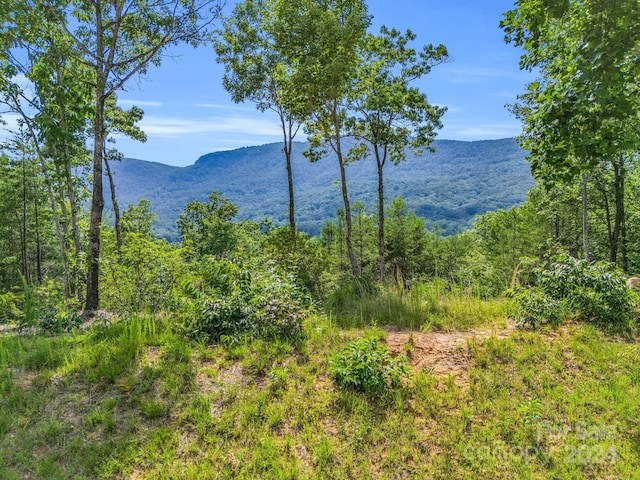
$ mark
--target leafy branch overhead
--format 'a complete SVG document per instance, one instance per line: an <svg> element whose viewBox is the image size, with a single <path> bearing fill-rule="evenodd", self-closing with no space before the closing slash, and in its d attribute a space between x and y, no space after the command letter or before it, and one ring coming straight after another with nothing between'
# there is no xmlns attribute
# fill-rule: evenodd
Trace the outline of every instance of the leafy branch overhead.
<svg viewBox="0 0 640 480"><path fill-rule="evenodd" d="M521 68L539 71L539 78L528 85L526 91L512 110L523 121L524 131L522 137L523 146L531 152L532 170L537 177L569 180L582 172L591 170L600 163L638 149L640 142L640 121L638 100L640 92L640 65L637 60L640 43L640 5L634 0L611 2L605 0L571 1L560 2L531 0L521 0L515 4L517 8L506 13L501 23L506 41L525 48L520 62Z"/></svg>

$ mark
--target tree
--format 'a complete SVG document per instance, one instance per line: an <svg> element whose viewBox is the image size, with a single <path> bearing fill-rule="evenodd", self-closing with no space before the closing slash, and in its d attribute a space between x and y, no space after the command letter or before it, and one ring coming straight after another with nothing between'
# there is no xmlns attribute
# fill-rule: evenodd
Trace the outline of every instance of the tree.
<svg viewBox="0 0 640 480"><path fill-rule="evenodd" d="M158 65L167 47L183 42L196 45L206 38L207 28L218 13L219 3L213 0L160 0L156 2L147 2L136 0L115 0L108 2L101 0L70 0L65 2L54 2L44 5L43 15L60 26L72 42L71 56L90 70L93 95L91 124L93 137L92 182L93 187L92 194L89 231L89 254L85 310L90 311L97 309L99 304L99 287L101 228L104 203L103 192L103 167L107 122L105 111L108 100L134 76L145 73L150 65ZM28 4L36 11L42 5L34 0Z"/></svg>
<svg viewBox="0 0 640 480"><path fill-rule="evenodd" d="M372 151L377 165L378 183L378 267L380 280L384 281L385 274L384 235L384 220L385 216L383 170L388 158L394 165L406 159L405 149L410 146L417 155L424 148L434 151L430 146L435 138L436 130L442 126L440 119L447 109L429 104L426 95L410 85L414 81L429 73L434 66L447 60L448 56L446 48L442 45L427 45L419 53L407 45L417 37L409 30L403 35L398 30L382 27L379 36L369 34L363 46L356 87L357 91L352 105L355 116L351 118L352 126L356 138L366 143Z"/></svg>
<svg viewBox="0 0 640 480"><path fill-rule="evenodd" d="M235 226L231 221L237 213L238 207L222 196L217 192L211 192L207 204L197 201L189 203L179 217L177 223L182 237L183 245L191 257L201 257L207 255L211 255L219 257L224 257L233 252L237 244L237 238Z"/></svg>
<svg viewBox="0 0 640 480"><path fill-rule="evenodd" d="M273 3L265 0L246 0L236 4L232 15L224 21L223 26L214 43L218 61L225 66L223 85L236 103L252 101L260 111L273 110L278 116L283 136L283 150L285 157L287 173L289 198L289 223L294 246L296 237L294 190L291 157L294 139L300 127L301 123L287 106L287 99L284 94L291 75L291 69L280 51L276 47L273 31L274 14Z"/></svg>
<svg viewBox="0 0 640 480"><path fill-rule="evenodd" d="M157 218L151 207L151 202L146 199L141 199L137 205L131 205L122 213L122 230L124 234L133 233L137 233L146 237L153 237L153 232L152 227Z"/></svg>
<svg viewBox="0 0 640 480"><path fill-rule="evenodd" d="M540 217L536 217L533 205L528 202L521 206L487 213L477 218L473 229L481 251L485 255L487 268L493 268L503 289L515 282L524 260L536 257L543 238Z"/></svg>
<svg viewBox="0 0 640 480"><path fill-rule="evenodd" d="M352 275L357 278L361 272L352 244L352 221L345 169L346 164L362 157L362 148L351 149L344 141L347 134L348 103L353 93L353 86L356 76L360 53L370 21L365 3L361 0L274 0L275 19L272 25L276 48L281 52L292 73L284 95L291 100L290 110L297 117L307 119L305 127L309 136L310 150L305 153L310 160L315 161L322 157L328 147L336 155L340 173L340 180L346 223L346 244Z"/></svg>
<svg viewBox="0 0 640 480"><path fill-rule="evenodd" d="M506 13L501 24L506 34L505 40L525 49L521 59L521 69L539 69L541 77L527 86L527 92L519 97L520 103L513 107L514 113L523 120L524 128L522 143L531 153L532 170L535 177L553 182L569 181L592 170L604 162L614 162L630 152L637 152L640 145L640 119L637 113L638 109L640 65L637 61L637 53L640 46L640 4L635 0L623 0L616 2L605 0L567 0L560 2L548 0L521 0L516 3L517 8ZM622 231L623 216L616 215L616 222L622 222L613 227L613 231ZM583 177L583 196L586 202L586 177ZM583 208L584 212L585 237L586 237L586 203ZM589 255L585 238L585 256ZM622 177L619 186L625 185Z"/></svg>
<svg viewBox="0 0 640 480"><path fill-rule="evenodd" d="M396 279L405 281L423 270L427 240L427 236L425 220L419 217L413 212L407 210L406 202L400 196L392 200L387 210L388 220L386 224L386 248L387 262Z"/></svg>

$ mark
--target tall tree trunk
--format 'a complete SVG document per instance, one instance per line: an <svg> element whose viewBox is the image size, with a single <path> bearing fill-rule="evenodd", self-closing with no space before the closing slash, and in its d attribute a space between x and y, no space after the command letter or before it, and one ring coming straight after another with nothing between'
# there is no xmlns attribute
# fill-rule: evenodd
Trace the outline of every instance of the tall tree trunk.
<svg viewBox="0 0 640 480"><path fill-rule="evenodd" d="M60 218L61 226L65 240L65 252L69 250L68 246L69 232L69 214L67 208L65 193L66 188L64 187L63 174L60 169L60 167L54 160L54 164L57 182L58 202L60 206ZM58 155L54 148L54 156Z"/></svg>
<svg viewBox="0 0 640 480"><path fill-rule="evenodd" d="M589 252L588 229L588 211L587 180L587 175L583 173L582 178L582 222L583 244L583 252L585 261L589 262L590 260Z"/></svg>
<svg viewBox="0 0 640 480"><path fill-rule="evenodd" d="M296 234L295 211L295 205L294 192L292 168L292 161L291 157L292 153L292 144L290 137L287 142L286 138L284 147L285 151L288 184L289 200L289 221L294 249L296 245Z"/></svg>
<svg viewBox="0 0 640 480"><path fill-rule="evenodd" d="M114 225L116 237L116 242L119 261L121 264L123 260L122 255L122 248L123 242L122 237L120 213L115 190L115 186L112 174L107 157L106 152L104 152L104 163L109 182L112 203L114 211Z"/></svg>
<svg viewBox="0 0 640 480"><path fill-rule="evenodd" d="M379 278L382 283L385 279L385 235L384 230L385 226L384 205L384 194L383 173L383 169L386 158L386 148L382 159L379 150L378 145L374 145L374 151L376 159L378 176L378 260Z"/></svg>
<svg viewBox="0 0 640 480"><path fill-rule="evenodd" d="M27 210L28 206L27 183L26 160L24 155L22 158L22 208L20 236L21 240L22 274L28 284L31 283L30 278L28 264L28 253L27 238L28 234L27 229Z"/></svg>
<svg viewBox="0 0 640 480"><path fill-rule="evenodd" d="M618 252L622 235L625 225L625 204L624 200L625 186L625 172L624 157L622 156L613 162L614 174L615 217L614 221L613 236L611 244L611 248L610 259L612 263L618 263Z"/></svg>
<svg viewBox="0 0 640 480"><path fill-rule="evenodd" d="M355 278L359 277L361 272L355 254L352 240L353 236L352 219L350 208L350 204L348 194L344 160L340 154L338 159L339 163L341 179L341 189L345 210L346 236L346 242L347 252L351 267L352 273Z"/></svg>
<svg viewBox="0 0 640 480"><path fill-rule="evenodd" d="M36 250L36 274L37 282L41 283L43 279L42 266L42 249L40 233L39 210L38 196L34 194L34 212L35 228Z"/></svg>
<svg viewBox="0 0 640 480"><path fill-rule="evenodd" d="M71 215L71 229L73 234L74 250L74 264L73 269L75 280L76 295L80 304L84 303L84 288L85 280L82 268L82 258L83 252L80 229L78 219L78 206L75 191L72 171L70 163L68 159L66 167L66 175L67 193Z"/></svg>
<svg viewBox="0 0 640 480"><path fill-rule="evenodd" d="M296 247L296 234L295 211L294 189L292 169L292 154L293 140L297 132L297 127L294 131L294 124L291 118L287 118L281 110L280 113L281 127L283 132L284 146L283 151L285 155L286 163L288 185L289 201L289 221L292 243L294 250Z"/></svg>
<svg viewBox="0 0 640 480"><path fill-rule="evenodd" d="M353 247L353 234L351 210L346 179L345 162L342 151L341 125L338 110L338 106L335 101L331 108L332 114L333 130L335 134L335 142L333 147L337 157L340 171L341 189L345 210L346 236L346 241L347 253L351 267L353 277L357 279L361 273Z"/></svg>
<svg viewBox="0 0 640 480"><path fill-rule="evenodd" d="M101 238L101 227L104 204L103 189L103 162L104 140L104 108L105 100L103 96L105 82L105 78L100 78L101 72L99 72L99 79L95 96L95 115L93 124L94 134L93 159L93 187L88 238L89 242L89 252L87 280L87 290L85 304L85 310L89 312L97 310L99 303L99 285Z"/></svg>

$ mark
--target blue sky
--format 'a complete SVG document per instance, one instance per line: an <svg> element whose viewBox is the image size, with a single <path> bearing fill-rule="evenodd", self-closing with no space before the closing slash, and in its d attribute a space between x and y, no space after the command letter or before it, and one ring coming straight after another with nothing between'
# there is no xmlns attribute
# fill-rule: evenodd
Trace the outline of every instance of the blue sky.
<svg viewBox="0 0 640 480"><path fill-rule="evenodd" d="M373 18L372 30L377 32L382 24L402 30L411 29L417 34L416 47L430 43L443 43L448 49L452 62L438 66L416 84L425 92L432 103L447 106L448 110L443 119L444 127L438 134L439 139L476 140L510 137L520 133L520 124L503 106L514 101L532 75L518 70L520 51L503 41L503 34L498 25L503 13L513 7L513 0L391 0L368 0L369 10ZM116 146L127 157L183 166L194 163L200 156L210 152L281 141L281 134L276 117L271 112L261 113L251 104L234 104L221 85L223 67L216 63L212 46L195 49L184 47L172 51L159 68L151 68L144 80L130 82L126 91L118 93L122 106L138 105L146 112L141 124L149 139L145 144L119 137ZM228 0L224 14L229 14L235 2ZM305 140L302 132L298 139Z"/></svg>

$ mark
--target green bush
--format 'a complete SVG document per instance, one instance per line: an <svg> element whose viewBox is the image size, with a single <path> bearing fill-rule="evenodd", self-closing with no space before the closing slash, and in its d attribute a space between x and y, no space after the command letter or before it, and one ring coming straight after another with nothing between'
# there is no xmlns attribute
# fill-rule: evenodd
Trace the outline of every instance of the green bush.
<svg viewBox="0 0 640 480"><path fill-rule="evenodd" d="M330 365L330 372L337 384L342 388L367 393L379 393L388 389L402 386L402 380L407 377L408 373L407 361L406 357L393 358L389 356L386 346L380 345L375 338L357 339L351 343L341 352L334 357Z"/></svg>
<svg viewBox="0 0 640 480"><path fill-rule="evenodd" d="M22 302L22 298L13 292L8 292L0 294L0 324L19 321L23 315L23 313L20 308Z"/></svg>
<svg viewBox="0 0 640 480"><path fill-rule="evenodd" d="M607 264L599 263L592 264L564 255L558 258L548 269L534 269L536 285L528 289L517 289L512 293L516 301L516 321L521 325L535 327L547 323L557 323L570 316L586 321L617 326L628 326L634 320L635 294L626 287L624 278L619 271L611 269Z"/></svg>
<svg viewBox="0 0 640 480"><path fill-rule="evenodd" d="M309 298L300 289L291 277L281 274L272 266L268 265L262 268L249 267L221 259L219 268L209 268L208 289L201 299L202 305L196 318L188 319L185 328L187 336L208 342L224 342L229 343L258 338L296 341L304 337L303 321L307 314L310 306Z"/></svg>
<svg viewBox="0 0 640 480"><path fill-rule="evenodd" d="M62 311L58 312L54 311L48 311L41 315L37 325L40 330L46 333L58 333L69 332L79 327L84 321L82 317L77 312L71 311Z"/></svg>

